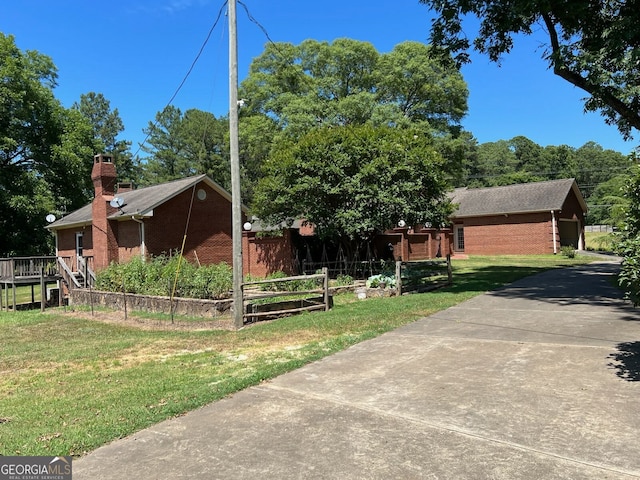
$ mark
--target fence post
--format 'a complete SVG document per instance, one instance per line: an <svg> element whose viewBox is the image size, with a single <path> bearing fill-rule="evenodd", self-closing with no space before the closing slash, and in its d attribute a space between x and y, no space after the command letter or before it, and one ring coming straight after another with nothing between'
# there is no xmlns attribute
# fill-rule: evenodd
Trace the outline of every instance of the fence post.
<svg viewBox="0 0 640 480"><path fill-rule="evenodd" d="M324 274L323 283L324 297L325 311L328 311L330 309L329 300L329 279L328 268L323 266L322 271L323 276Z"/></svg>
<svg viewBox="0 0 640 480"><path fill-rule="evenodd" d="M127 296L126 291L124 278L123 277L122 284L123 303L124 305L124 317L126 321L128 319L127 304ZM172 324L173 322L173 312L172 314Z"/></svg>
<svg viewBox="0 0 640 480"><path fill-rule="evenodd" d="M46 287L44 271L44 266L41 266L40 271L40 284L41 306L41 312L45 312L46 296L46 290L45 292Z"/></svg>
<svg viewBox="0 0 640 480"><path fill-rule="evenodd" d="M396 261L395 271L396 285L396 295L401 297L402 293L402 287L401 268L402 262L400 261Z"/></svg>
<svg viewBox="0 0 640 480"><path fill-rule="evenodd" d="M448 284L451 285L452 285L453 281L452 275L451 256L450 254L447 254L446 258L447 262L447 270Z"/></svg>

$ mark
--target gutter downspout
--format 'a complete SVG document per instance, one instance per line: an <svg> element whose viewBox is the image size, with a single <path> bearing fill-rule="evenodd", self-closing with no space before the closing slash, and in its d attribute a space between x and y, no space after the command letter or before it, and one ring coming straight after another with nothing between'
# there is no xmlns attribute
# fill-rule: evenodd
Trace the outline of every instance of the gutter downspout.
<svg viewBox="0 0 640 480"><path fill-rule="evenodd" d="M146 259L146 253L145 232L145 226L143 221L139 219L136 219L135 216L132 216L131 219L136 222L140 224L140 236L141 244L140 242L141 252L141 256L143 260L143 263Z"/></svg>
<svg viewBox="0 0 640 480"><path fill-rule="evenodd" d="M553 251L554 255L557 254L557 226L556 221L555 214L554 210L551 210L552 220L552 225L553 245Z"/></svg>

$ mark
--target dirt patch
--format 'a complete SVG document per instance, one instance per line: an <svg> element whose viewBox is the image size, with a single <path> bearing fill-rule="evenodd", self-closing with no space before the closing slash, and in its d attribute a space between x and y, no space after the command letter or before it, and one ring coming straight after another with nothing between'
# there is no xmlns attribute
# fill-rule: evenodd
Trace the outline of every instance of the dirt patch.
<svg viewBox="0 0 640 480"><path fill-rule="evenodd" d="M149 319L129 314L125 317L124 312L118 311L95 311L93 314L88 311L68 311L63 314L75 318L79 318L111 324L144 330L159 330L164 331L169 330L188 331L211 330L235 330L233 320L229 315L215 320L205 320L201 321L176 319L172 320Z"/></svg>

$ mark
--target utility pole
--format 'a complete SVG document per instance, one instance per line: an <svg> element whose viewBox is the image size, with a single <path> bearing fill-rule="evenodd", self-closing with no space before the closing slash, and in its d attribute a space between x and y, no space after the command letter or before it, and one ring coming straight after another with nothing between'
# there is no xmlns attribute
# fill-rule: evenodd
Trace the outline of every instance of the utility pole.
<svg viewBox="0 0 640 480"><path fill-rule="evenodd" d="M231 182L232 204L232 219L233 293L233 313L234 325L237 330L243 326L243 315L244 311L242 286L243 274L242 241L242 206L240 186L240 176L238 136L238 65L237 40L236 0L228 0L229 33L229 111L230 145Z"/></svg>

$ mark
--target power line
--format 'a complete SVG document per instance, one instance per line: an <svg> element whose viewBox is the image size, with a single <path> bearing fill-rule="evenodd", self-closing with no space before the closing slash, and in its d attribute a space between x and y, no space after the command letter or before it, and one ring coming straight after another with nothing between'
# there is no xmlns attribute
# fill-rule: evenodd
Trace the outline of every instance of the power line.
<svg viewBox="0 0 640 480"><path fill-rule="evenodd" d="M162 110L164 110L171 105L189 77L203 52L213 32L217 25L228 2L225 0L222 5L219 11L216 19L209 31L205 39L191 65L181 82L168 102ZM151 134L149 131L133 156L135 158L138 154L143 146L146 142ZM155 128L158 124L157 119L153 124Z"/></svg>

